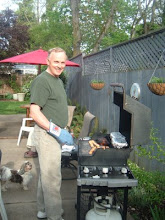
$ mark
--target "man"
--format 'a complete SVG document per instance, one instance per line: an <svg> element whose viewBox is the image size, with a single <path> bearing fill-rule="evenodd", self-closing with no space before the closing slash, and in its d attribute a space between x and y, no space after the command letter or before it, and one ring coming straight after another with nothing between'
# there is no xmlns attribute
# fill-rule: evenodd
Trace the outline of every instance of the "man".
<svg viewBox="0 0 165 220"><path fill-rule="evenodd" d="M32 83L30 91L31 93L30 118L31 116L36 123L34 130L34 139L35 145L38 155L39 160L40 170L37 194L37 200L38 212L37 217L41 219L46 218L49 220L62 220L62 204L60 192L61 182L61 144L73 145L73 140L71 135L64 129L67 124L68 120L68 116L67 97L61 80L59 77L65 68L67 57L66 53L63 49L59 48L53 48L48 52L47 65L47 70L36 77Z"/></svg>

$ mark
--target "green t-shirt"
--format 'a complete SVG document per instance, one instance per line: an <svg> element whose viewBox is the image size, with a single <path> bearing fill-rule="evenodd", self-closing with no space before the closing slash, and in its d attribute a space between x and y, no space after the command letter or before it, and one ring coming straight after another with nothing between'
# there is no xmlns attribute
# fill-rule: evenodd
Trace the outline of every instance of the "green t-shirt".
<svg viewBox="0 0 165 220"><path fill-rule="evenodd" d="M68 115L67 98L66 93L64 89L63 83L60 78L58 78L54 77L47 72L45 71L38 76L34 79L31 85L30 91L31 95L31 101L30 99L31 104L34 103L41 107L41 111L46 117L49 121L52 120L52 122L59 126L63 128L67 125L68 119Z"/></svg>

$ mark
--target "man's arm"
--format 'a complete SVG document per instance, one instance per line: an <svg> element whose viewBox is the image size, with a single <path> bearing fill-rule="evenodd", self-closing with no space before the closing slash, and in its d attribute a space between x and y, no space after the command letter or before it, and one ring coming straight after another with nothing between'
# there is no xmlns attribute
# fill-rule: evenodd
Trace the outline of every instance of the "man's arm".
<svg viewBox="0 0 165 220"><path fill-rule="evenodd" d="M30 109L30 117L32 117L35 122L41 127L47 131L48 131L48 133L58 140L61 144L73 145L74 144L73 139L70 133L66 130L61 128L53 123L48 121L47 119L40 110L40 108L39 106L35 104L31 104Z"/></svg>
<svg viewBox="0 0 165 220"><path fill-rule="evenodd" d="M41 111L40 108L41 110L40 106L39 106L35 104L31 104L30 107L30 117L33 118L33 119L39 126L48 131L49 129L49 121L47 119Z"/></svg>

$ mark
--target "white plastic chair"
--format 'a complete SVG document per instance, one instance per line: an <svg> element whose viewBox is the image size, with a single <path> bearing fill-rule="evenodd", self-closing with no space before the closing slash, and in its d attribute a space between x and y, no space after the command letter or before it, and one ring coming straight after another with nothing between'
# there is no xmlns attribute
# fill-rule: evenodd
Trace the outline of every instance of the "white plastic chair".
<svg viewBox="0 0 165 220"><path fill-rule="evenodd" d="M22 134L23 131L29 132L34 130L34 127L26 126L26 122L29 120L33 121L33 119L31 118L23 118L22 125L20 129L17 143L17 146L19 146Z"/></svg>

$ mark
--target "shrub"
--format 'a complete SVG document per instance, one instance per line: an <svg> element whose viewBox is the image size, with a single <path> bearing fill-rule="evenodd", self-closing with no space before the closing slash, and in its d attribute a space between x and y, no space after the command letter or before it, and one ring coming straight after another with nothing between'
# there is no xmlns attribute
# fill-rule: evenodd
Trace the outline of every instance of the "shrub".
<svg viewBox="0 0 165 220"><path fill-rule="evenodd" d="M21 91L25 93L25 100L29 100L30 98L30 87L33 80L36 76L34 76L28 75L30 76L26 76L23 81L23 85L21 90L23 90Z"/></svg>
<svg viewBox="0 0 165 220"><path fill-rule="evenodd" d="M76 107L73 117L72 122L70 129L71 129L73 133L75 138L78 138L80 132L83 124L84 115L87 111L87 109L86 108L82 108L79 104L75 102L71 102L71 100L68 100L68 105L75 105ZM98 131L98 119L96 118L92 127L91 133L88 135L91 136L97 131Z"/></svg>
<svg viewBox="0 0 165 220"><path fill-rule="evenodd" d="M150 136L151 144L146 148L147 147L138 146L138 152L135 152L141 157L145 157L149 159L154 159L163 164L165 164L165 145L163 145L160 138L158 138L158 130L155 128L151 128Z"/></svg>
<svg viewBox="0 0 165 220"><path fill-rule="evenodd" d="M13 99L13 95L10 93L9 93L5 95L5 99L9 99L7 100Z"/></svg>
<svg viewBox="0 0 165 220"><path fill-rule="evenodd" d="M165 219L165 207L163 208L158 208L156 205L153 209L152 207L150 208L151 210L153 220L161 220Z"/></svg>
<svg viewBox="0 0 165 220"><path fill-rule="evenodd" d="M71 104L76 106L76 107L73 117L71 126L71 130L73 130L74 136L76 138L78 138L80 131L82 127L83 122L83 118L86 111L83 107L82 109L81 106L77 103L76 103Z"/></svg>
<svg viewBox="0 0 165 220"><path fill-rule="evenodd" d="M64 86L64 88L66 88L67 82L67 75L65 71L64 70L60 76L60 78L63 82Z"/></svg>
<svg viewBox="0 0 165 220"><path fill-rule="evenodd" d="M134 208L135 212L138 217L134 219L149 220L155 211L157 215L158 210L164 206L165 206L165 171L164 173L158 172L149 172L139 167L135 164L129 161L129 165L134 175L138 180L138 186L131 189L129 195L129 204ZM158 137L158 130L154 128L151 128L150 137L151 143L146 149L146 147L138 146L138 150L136 153L141 157L145 157L149 159L156 160L161 163L165 165L165 147L161 142L161 141ZM153 207L157 207L154 210ZM157 219L153 219L155 220L159 220L159 218Z"/></svg>
<svg viewBox="0 0 165 220"><path fill-rule="evenodd" d="M10 80L9 78L6 82L7 85L11 87L14 91L16 93L19 91L20 87L21 86L17 83L17 79L16 75L11 75Z"/></svg>
<svg viewBox="0 0 165 220"><path fill-rule="evenodd" d="M155 207L155 206L159 208L164 206L165 200L165 173L157 172L150 172L146 171L130 161L128 163L130 168L134 175L134 176L138 181L138 185L137 187L133 187L129 192L128 201L129 206L131 207L130 210L129 210L136 220L137 219L146 220L150 219L152 214L151 211L150 207ZM133 210L135 211L130 211ZM135 216L133 215L136 214Z"/></svg>

